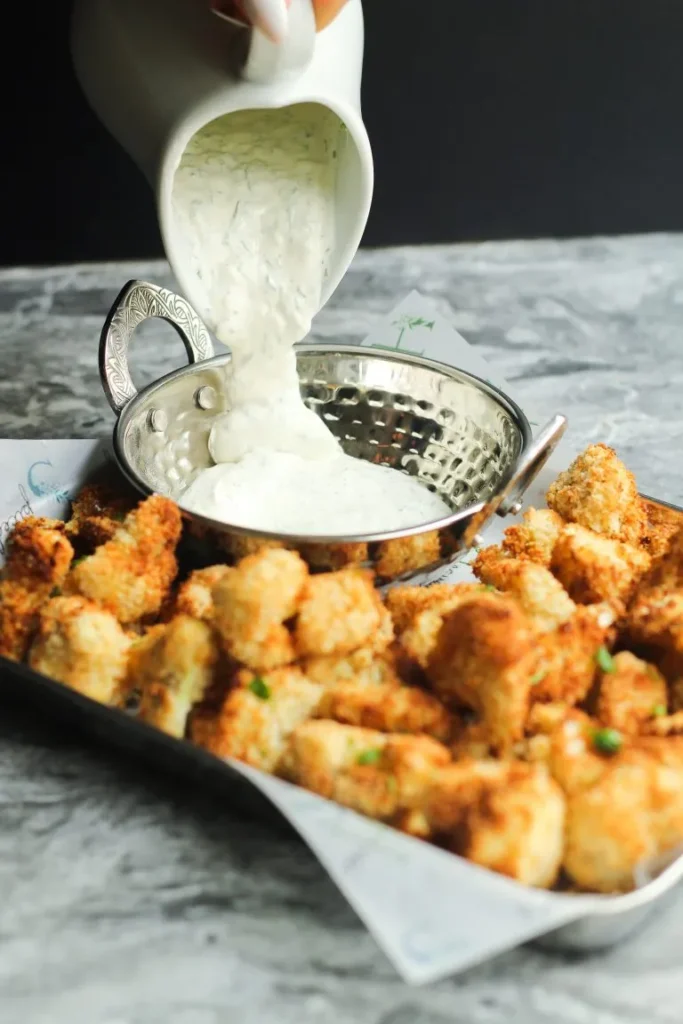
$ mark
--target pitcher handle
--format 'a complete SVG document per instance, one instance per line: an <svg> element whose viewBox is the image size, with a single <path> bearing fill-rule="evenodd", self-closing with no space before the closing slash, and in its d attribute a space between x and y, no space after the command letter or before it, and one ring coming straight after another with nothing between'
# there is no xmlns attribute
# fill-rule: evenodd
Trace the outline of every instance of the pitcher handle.
<svg viewBox="0 0 683 1024"><path fill-rule="evenodd" d="M213 357L213 346L207 328L186 300L169 290L154 284L134 279L125 285L109 311L100 336L99 366L102 385L110 405L117 415L137 393L129 369L128 350L135 329L145 320L156 317L164 320L172 326L183 341L190 365Z"/></svg>

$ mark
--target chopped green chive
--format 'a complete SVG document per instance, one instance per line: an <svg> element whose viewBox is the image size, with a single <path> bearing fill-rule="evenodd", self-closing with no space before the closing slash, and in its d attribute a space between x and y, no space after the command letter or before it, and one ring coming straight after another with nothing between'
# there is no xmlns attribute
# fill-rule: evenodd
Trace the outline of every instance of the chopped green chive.
<svg viewBox="0 0 683 1024"><path fill-rule="evenodd" d="M87 556L83 555L82 555L73 559L71 564L71 568L73 568L77 566L83 562Z"/></svg>
<svg viewBox="0 0 683 1024"><path fill-rule="evenodd" d="M622 735L618 730L611 728L603 728L596 730L593 734L593 744L595 748L599 753L611 755L617 753L621 748L623 744L623 739Z"/></svg>
<svg viewBox="0 0 683 1024"><path fill-rule="evenodd" d="M484 586L483 584L483 589L488 592L496 592L496 587L490 584L485 584Z"/></svg>
<svg viewBox="0 0 683 1024"><path fill-rule="evenodd" d="M667 707L663 704L656 704L652 709L651 713L652 717L662 717L667 715Z"/></svg>
<svg viewBox="0 0 683 1024"><path fill-rule="evenodd" d="M537 685L544 680L548 673L548 669L543 669L538 671L531 677L530 681L530 685L533 686Z"/></svg>
<svg viewBox="0 0 683 1024"><path fill-rule="evenodd" d="M595 655L595 660L599 668L605 673L613 674L616 670L616 666L613 657L607 648L604 646L599 647Z"/></svg>
<svg viewBox="0 0 683 1024"><path fill-rule="evenodd" d="M60 596L61 596L62 592L60 587L56 586L56 588L55 586L51 592L50 597L50 598L54 598Z"/></svg>
<svg viewBox="0 0 683 1024"><path fill-rule="evenodd" d="M261 676L255 676L249 684L249 689L255 696L264 701L270 698L271 693L270 689Z"/></svg>
<svg viewBox="0 0 683 1024"><path fill-rule="evenodd" d="M360 765L372 765L377 763L381 756L381 750L377 748L371 748L360 753L357 759L357 763Z"/></svg>

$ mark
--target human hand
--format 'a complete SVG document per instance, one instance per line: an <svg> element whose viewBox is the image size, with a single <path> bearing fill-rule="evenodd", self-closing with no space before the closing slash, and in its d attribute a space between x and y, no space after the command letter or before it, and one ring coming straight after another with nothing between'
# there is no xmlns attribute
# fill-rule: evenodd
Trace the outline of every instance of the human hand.
<svg viewBox="0 0 683 1024"><path fill-rule="evenodd" d="M287 34L287 11L291 0L212 0L211 6L216 13L248 22L258 28L274 42L281 42ZM334 19L347 0L311 0L315 15L317 31L321 31Z"/></svg>

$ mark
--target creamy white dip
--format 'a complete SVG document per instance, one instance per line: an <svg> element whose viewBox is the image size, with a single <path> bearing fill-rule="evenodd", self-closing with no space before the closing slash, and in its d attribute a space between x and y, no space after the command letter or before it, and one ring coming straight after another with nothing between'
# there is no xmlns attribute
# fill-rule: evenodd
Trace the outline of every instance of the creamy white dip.
<svg viewBox="0 0 683 1024"><path fill-rule="evenodd" d="M211 518L269 532L332 535L387 531L412 526L449 514L448 506L413 477L345 455L323 421L302 403L293 346L309 333L312 317L318 312L334 236L336 159L344 127L334 113L316 104L302 104L279 110L243 111L217 119L194 136L180 160L173 187L174 233L196 280L199 311L218 338L232 350L227 384L228 412L214 424L208 445L216 466L202 472L183 495L182 506Z"/></svg>

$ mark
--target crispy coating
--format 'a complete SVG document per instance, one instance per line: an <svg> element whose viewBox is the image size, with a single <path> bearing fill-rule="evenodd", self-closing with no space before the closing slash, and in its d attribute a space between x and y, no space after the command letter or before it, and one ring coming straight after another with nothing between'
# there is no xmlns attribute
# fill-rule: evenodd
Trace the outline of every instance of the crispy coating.
<svg viewBox="0 0 683 1024"><path fill-rule="evenodd" d="M326 720L307 721L292 732L287 754L282 763L282 773L293 782L370 817L390 822L398 818L403 822L403 812L419 808L427 784L434 771L450 762L450 755L446 747L429 737L385 734L379 731L341 724Z"/></svg>
<svg viewBox="0 0 683 1024"><path fill-rule="evenodd" d="M96 482L86 485L79 493L72 503L71 518L66 524L67 535L71 538L78 538L79 543L91 550L112 539L126 516L135 507L136 499L132 491L127 488L122 480L117 480L117 486L113 487L108 482Z"/></svg>
<svg viewBox="0 0 683 1024"><path fill-rule="evenodd" d="M288 665L260 675L248 670L241 670L237 675L234 688L228 693L217 713L198 716L191 721L190 734L194 742L221 758L234 758L267 772L277 771L291 732L313 713L323 693L323 688L307 679L299 669Z"/></svg>
<svg viewBox="0 0 683 1024"><path fill-rule="evenodd" d="M421 588L400 588L389 593L387 600L389 604L394 594L395 608L391 611L395 622L405 623L398 636L402 650L422 668L426 668L437 641L445 615L476 594L482 593L482 585L473 583L461 583L456 585L444 584L425 589L426 599L419 601L411 592ZM409 615L410 606L417 609Z"/></svg>
<svg viewBox="0 0 683 1024"><path fill-rule="evenodd" d="M35 670L96 701L107 704L115 700L126 672L126 662L130 641L113 615L85 598L73 596L54 598L47 603L40 613L38 629L28 656L29 665Z"/></svg>
<svg viewBox="0 0 683 1024"><path fill-rule="evenodd" d="M37 623L37 613L54 590L61 588L68 572L74 554L72 546L65 535L63 523L43 518L29 517L18 522L9 538L6 562L0 582L0 655L18 662L24 658Z"/></svg>
<svg viewBox="0 0 683 1024"><path fill-rule="evenodd" d="M534 627L540 632L549 632L570 619L576 611L576 607L560 582L543 566L527 560L500 557L500 549L490 546L479 553L472 566L474 574L484 583L514 596Z"/></svg>
<svg viewBox="0 0 683 1024"><path fill-rule="evenodd" d="M650 554L653 564L657 563L661 557L667 554L673 538L681 529L682 517L679 511L642 498L641 502L646 518L646 526L642 541L643 548Z"/></svg>
<svg viewBox="0 0 683 1024"><path fill-rule="evenodd" d="M96 549L93 555L85 558L73 568L65 583L65 592L81 595L94 601L112 613L121 624L129 624L158 612L168 595L172 583L177 573L175 550L181 533L181 518L179 508L170 499L156 495L147 499L128 515L111 540Z"/></svg>
<svg viewBox="0 0 683 1024"><path fill-rule="evenodd" d="M554 545L565 523L553 510L529 508L524 514L521 522L505 529L502 550L508 557L527 560L549 568Z"/></svg>
<svg viewBox="0 0 683 1024"><path fill-rule="evenodd" d="M626 624L626 631L632 642L649 645L672 655L683 656L683 588L676 590L670 590L665 586L656 586L642 591L636 598L629 612Z"/></svg>
<svg viewBox="0 0 683 1024"><path fill-rule="evenodd" d="M623 651L613 658L613 671L601 673L596 713L601 724L614 728L625 734L637 734L663 709L667 708L668 698L666 681L657 669L629 652Z"/></svg>
<svg viewBox="0 0 683 1024"><path fill-rule="evenodd" d="M641 579L650 568L651 559L645 550L601 535L576 524L571 524L563 529L556 543L552 556L551 568L556 577L576 602L586 604L608 601L629 602Z"/></svg>
<svg viewBox="0 0 683 1024"><path fill-rule="evenodd" d="M437 698L417 687L409 686L397 686L390 683L371 686L354 682L343 682L335 685L324 693L316 713L317 717L330 719L343 723L392 733L425 734L445 742L449 739L453 730L453 717Z"/></svg>
<svg viewBox="0 0 683 1024"><path fill-rule="evenodd" d="M330 544L312 543L298 545L298 551L312 569L329 571L336 570L349 566L359 566L368 561L368 543L344 543Z"/></svg>
<svg viewBox="0 0 683 1024"><path fill-rule="evenodd" d="M585 789L602 777L611 760L610 755L604 755L596 749L594 738L599 724L584 712L572 707L564 716L557 726L549 731L550 744L547 763L549 770L564 792L569 795Z"/></svg>
<svg viewBox="0 0 683 1024"><path fill-rule="evenodd" d="M645 534L646 519L633 474L627 470L614 451L605 444L596 444L590 446L576 458L569 468L558 476L547 492L547 506L566 521L576 523L604 536L637 545Z"/></svg>
<svg viewBox="0 0 683 1024"><path fill-rule="evenodd" d="M232 571L227 565L215 565L209 567L193 571L178 589L174 604L174 613L182 614L211 623L214 617L213 589Z"/></svg>
<svg viewBox="0 0 683 1024"><path fill-rule="evenodd" d="M292 637L285 623L295 615L300 605L308 576L307 566L297 553L280 548L268 548L247 557L222 577L213 590L214 624L220 636L226 653L236 660L257 671L266 671L291 663L295 660L295 651Z"/></svg>
<svg viewBox="0 0 683 1024"><path fill-rule="evenodd" d="M661 737L670 737L672 736L683 737L683 711L677 711L671 714L653 717L644 723L642 732L647 735Z"/></svg>
<svg viewBox="0 0 683 1024"><path fill-rule="evenodd" d="M569 796L568 804L564 869L581 888L604 893L628 891L634 884L634 873L639 863L662 854L680 844L683 834L683 756L675 756L672 746L677 740L654 740L647 746L629 748L614 758L594 784L577 790Z"/></svg>
<svg viewBox="0 0 683 1024"><path fill-rule="evenodd" d="M362 570L347 569L310 577L301 600L295 628L295 640L297 651L304 657L324 655L344 655L369 644L373 636L385 622L381 600L374 588L372 574Z"/></svg>
<svg viewBox="0 0 683 1024"><path fill-rule="evenodd" d="M421 534L384 541L378 544L376 570L379 577L386 580L392 580L397 579L409 572L424 568L438 561L441 556L440 538L439 531L429 531Z"/></svg>
<svg viewBox="0 0 683 1024"><path fill-rule="evenodd" d="M608 646L613 632L614 614L611 609L597 606L578 607L574 616L552 633L546 634L539 638L537 650L538 659L533 679L532 700L562 702L568 705L575 705L584 700L591 690L597 670L596 658L601 647Z"/></svg>
<svg viewBox="0 0 683 1024"><path fill-rule="evenodd" d="M562 792L543 766L513 762L464 760L436 772L425 795L424 814L437 840L452 851L480 865L508 876L528 885L545 888L550 887L556 879L562 861L565 802Z"/></svg>
<svg viewBox="0 0 683 1024"><path fill-rule="evenodd" d="M666 552L657 563L650 578L647 582L649 586L662 587L671 590L683 590L683 525L673 536Z"/></svg>
<svg viewBox="0 0 683 1024"><path fill-rule="evenodd" d="M403 684L396 667L395 658L388 652L378 653L370 647L357 650L346 656L338 657L334 655L310 658L302 661L302 668L308 678L328 688L340 684L351 683L355 686L398 686Z"/></svg>
<svg viewBox="0 0 683 1024"><path fill-rule="evenodd" d="M437 694L449 705L460 704L472 708L485 724L492 746L502 753L523 736L537 661L536 635L518 604L511 597L485 592L475 595L447 614L427 668L427 674Z"/></svg>
<svg viewBox="0 0 683 1024"><path fill-rule="evenodd" d="M185 615L178 615L155 632L150 639L135 652L135 671L129 673L129 681L141 694L138 716L142 720L168 734L180 738L185 735L187 719L193 707L203 699L213 681L214 673L219 660L219 650L211 628L204 622Z"/></svg>

